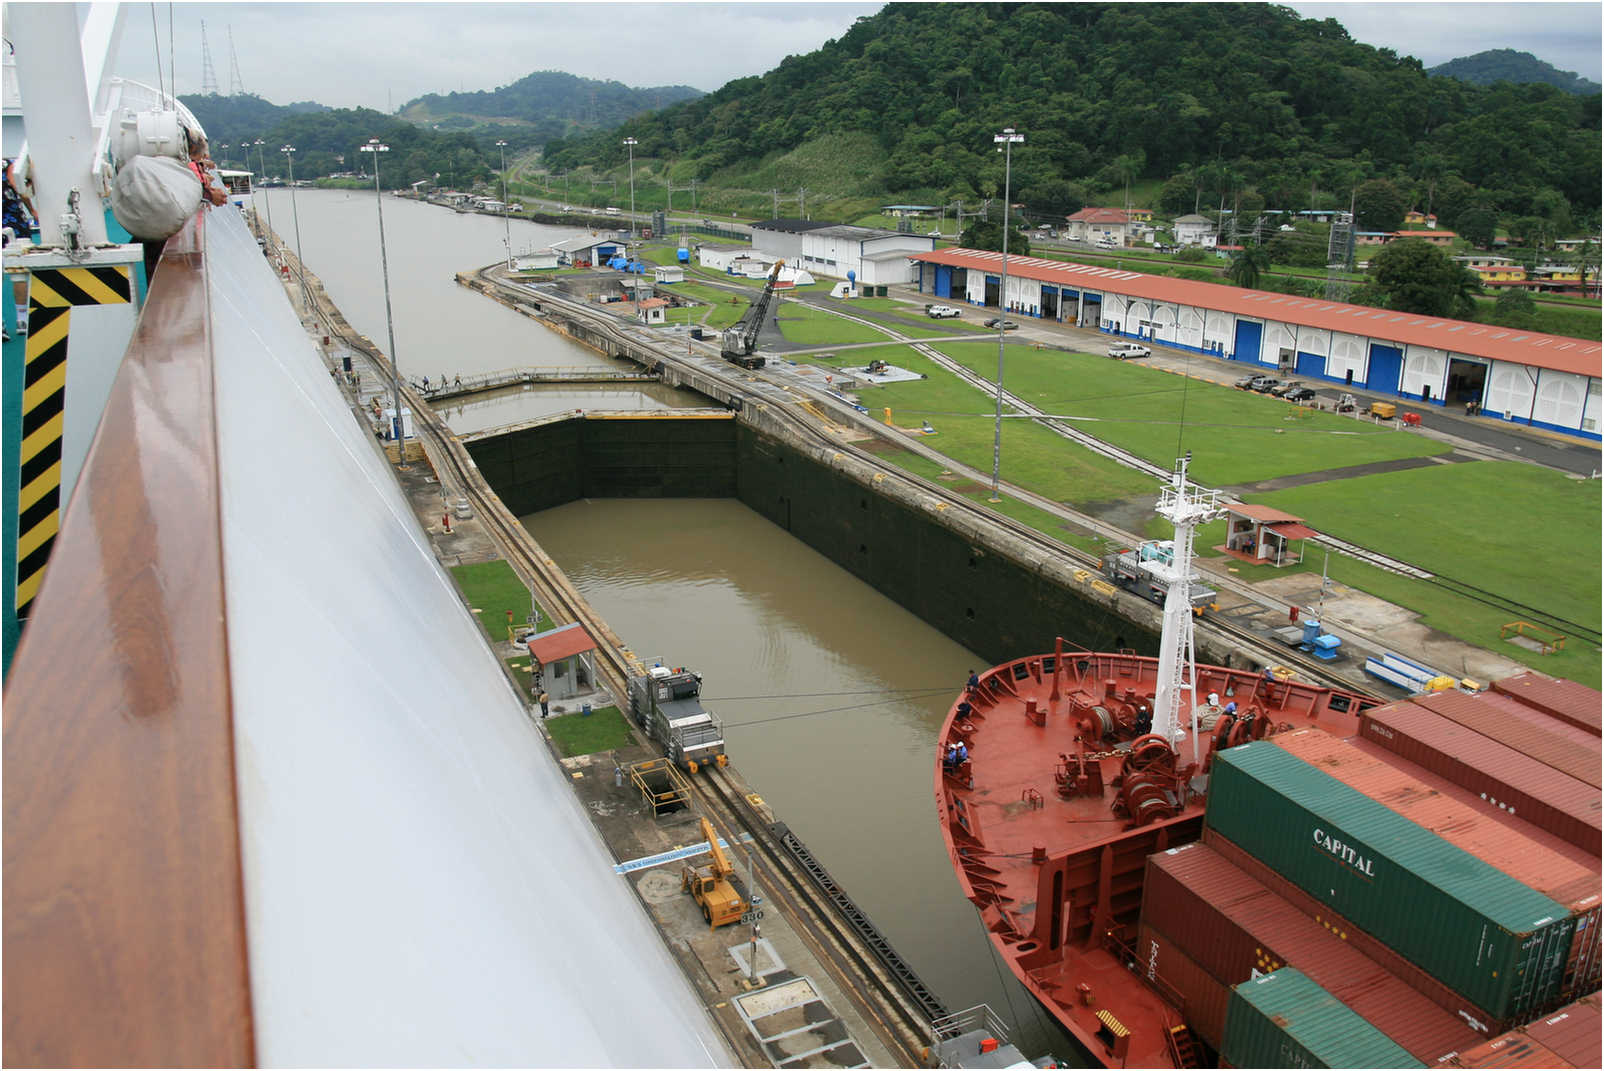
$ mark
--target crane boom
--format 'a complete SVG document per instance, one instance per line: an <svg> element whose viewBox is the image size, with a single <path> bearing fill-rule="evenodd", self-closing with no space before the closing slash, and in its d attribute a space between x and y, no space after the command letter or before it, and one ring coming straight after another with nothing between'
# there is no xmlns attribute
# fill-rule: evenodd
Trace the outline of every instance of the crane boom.
<svg viewBox="0 0 1604 1071"><path fill-rule="evenodd" d="M752 356L762 324L772 300L779 273L783 266L783 261L775 261L763 291L754 301L738 323L725 331L722 340L722 357L746 368L761 368L765 359Z"/></svg>
<svg viewBox="0 0 1604 1071"><path fill-rule="evenodd" d="M733 867L719 843L717 835L708 819L704 817L701 820L702 831L708 842L710 852L712 856L714 873L719 877L727 878L733 874Z"/></svg>

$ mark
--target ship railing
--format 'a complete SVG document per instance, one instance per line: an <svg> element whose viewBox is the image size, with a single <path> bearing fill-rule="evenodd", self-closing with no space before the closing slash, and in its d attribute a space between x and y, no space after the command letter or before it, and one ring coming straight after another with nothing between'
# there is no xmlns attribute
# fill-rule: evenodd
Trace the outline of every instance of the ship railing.
<svg viewBox="0 0 1604 1071"><path fill-rule="evenodd" d="M974 1031L983 1031L993 1036L1002 1044L1007 1044L1009 1040L1006 1027L987 1004L983 1003L934 1019L931 1024L935 1039L939 1041L950 1040Z"/></svg>
<svg viewBox="0 0 1604 1071"><path fill-rule="evenodd" d="M1174 1008L1184 1010L1186 1006L1185 998L1179 991L1155 973L1149 974L1143 971L1135 947L1121 939L1112 932L1107 932L1103 939L1103 947Z"/></svg>

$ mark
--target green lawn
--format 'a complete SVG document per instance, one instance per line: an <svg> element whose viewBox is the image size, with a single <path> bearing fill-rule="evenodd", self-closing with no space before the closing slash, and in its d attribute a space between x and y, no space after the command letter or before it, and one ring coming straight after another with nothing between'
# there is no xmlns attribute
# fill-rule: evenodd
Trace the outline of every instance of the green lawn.
<svg viewBox="0 0 1604 1071"><path fill-rule="evenodd" d="M895 425L915 428L927 420L938 432L928 442L947 456L987 473L991 472L994 429L994 397L965 384L927 358L905 346L887 346L851 351L835 360L858 368L874 358L926 375L927 379L858 389L859 401L879 419L884 408L890 407ZM1004 481L1015 483L1059 502L1083 505L1151 491L1153 480L1070 443L1035 422L1019 419L1003 420L1001 476ZM1027 347L1010 347L1030 353ZM990 346L993 363L996 350Z"/></svg>
<svg viewBox="0 0 1604 1071"><path fill-rule="evenodd" d="M1349 541L1379 549L1431 571L1472 584L1561 617L1598 627L1601 597L1600 484L1570 479L1556 472L1516 462L1482 461L1431 467L1299 487L1250 497L1307 518L1313 527Z"/></svg>
<svg viewBox="0 0 1604 1071"><path fill-rule="evenodd" d="M1349 418L1293 406L1279 400L1169 373L1134 362L1009 344L1005 357L1005 387L1051 414L1087 418L1077 424L1100 439L1119 445L1154 463L1168 467L1183 449L1193 451L1192 476L1207 486L1228 486L1292 474L1400 458L1447 453L1450 447L1410 433L1363 424ZM983 376L995 377L997 355L994 343L939 343L940 349Z"/></svg>
<svg viewBox="0 0 1604 1071"><path fill-rule="evenodd" d="M783 337L793 343L805 345L838 345L873 342L886 337L884 332L872 327L846 320L827 311L797 302L786 302L781 305L776 315Z"/></svg>
<svg viewBox="0 0 1604 1071"><path fill-rule="evenodd" d="M628 723L616 707L608 706L594 711L588 716L578 713L549 717L544 724L565 757L601 753L628 746L631 741L631 731Z"/></svg>
<svg viewBox="0 0 1604 1071"><path fill-rule="evenodd" d="M494 561L450 567L450 571L476 617L492 642L507 642L507 612L511 611L513 624L526 625L531 605L531 595L505 560ZM549 628L551 624L542 611L542 627Z"/></svg>

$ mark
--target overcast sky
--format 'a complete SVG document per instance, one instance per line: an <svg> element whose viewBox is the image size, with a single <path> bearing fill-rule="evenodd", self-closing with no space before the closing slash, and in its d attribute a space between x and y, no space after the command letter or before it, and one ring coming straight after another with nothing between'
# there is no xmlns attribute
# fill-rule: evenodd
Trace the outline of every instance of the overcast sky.
<svg viewBox="0 0 1604 1071"><path fill-rule="evenodd" d="M857 17L878 11L875 3L446 3L269 3L127 4L116 73L155 85L158 37L165 80L175 77L169 54L168 10L173 12L177 91L200 92L203 72L200 23L203 18L219 92L231 91L230 30L243 88L277 104L310 99L335 107L365 106L388 111L423 93L493 89L537 70L551 69L638 86L686 84L710 91L735 78L769 71L787 55L806 53L843 34ZM1428 66L1495 47L1521 50L1598 82L1601 78L1601 3L1288 3L1305 17L1337 18L1356 40L1417 57Z"/></svg>

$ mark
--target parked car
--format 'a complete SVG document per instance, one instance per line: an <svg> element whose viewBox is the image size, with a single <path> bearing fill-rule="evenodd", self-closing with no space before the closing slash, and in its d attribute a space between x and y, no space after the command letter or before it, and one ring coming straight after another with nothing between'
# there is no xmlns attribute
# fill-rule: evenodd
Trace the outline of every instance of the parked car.
<svg viewBox="0 0 1604 1071"><path fill-rule="evenodd" d="M1270 389L1269 393L1273 396L1284 396L1288 391L1298 388L1302 386L1301 381L1293 380L1289 380L1278 383Z"/></svg>
<svg viewBox="0 0 1604 1071"><path fill-rule="evenodd" d="M1313 401L1316 396L1316 391L1306 386L1299 386L1286 391L1283 397L1287 400L1299 404Z"/></svg>
<svg viewBox="0 0 1604 1071"><path fill-rule="evenodd" d="M1253 384L1262 377L1255 374L1252 374L1242 377L1235 381L1233 385L1236 389L1243 390L1249 390L1253 389Z"/></svg>
<svg viewBox="0 0 1604 1071"><path fill-rule="evenodd" d="M1147 357L1151 356L1151 349L1139 344L1128 342L1116 342L1109 347L1107 353L1110 358L1122 359Z"/></svg>
<svg viewBox="0 0 1604 1071"><path fill-rule="evenodd" d="M982 323L985 328L996 329L1001 324L1003 330L1017 330L1018 324L1011 320L1004 321L999 318L989 318Z"/></svg>
<svg viewBox="0 0 1604 1071"><path fill-rule="evenodd" d="M1255 378L1254 382L1251 389L1260 393L1269 393L1277 386L1281 385L1281 381L1274 377L1261 375Z"/></svg>
<svg viewBox="0 0 1604 1071"><path fill-rule="evenodd" d="M926 315L931 318L955 318L961 316L960 310L951 306L939 304L925 305Z"/></svg>

